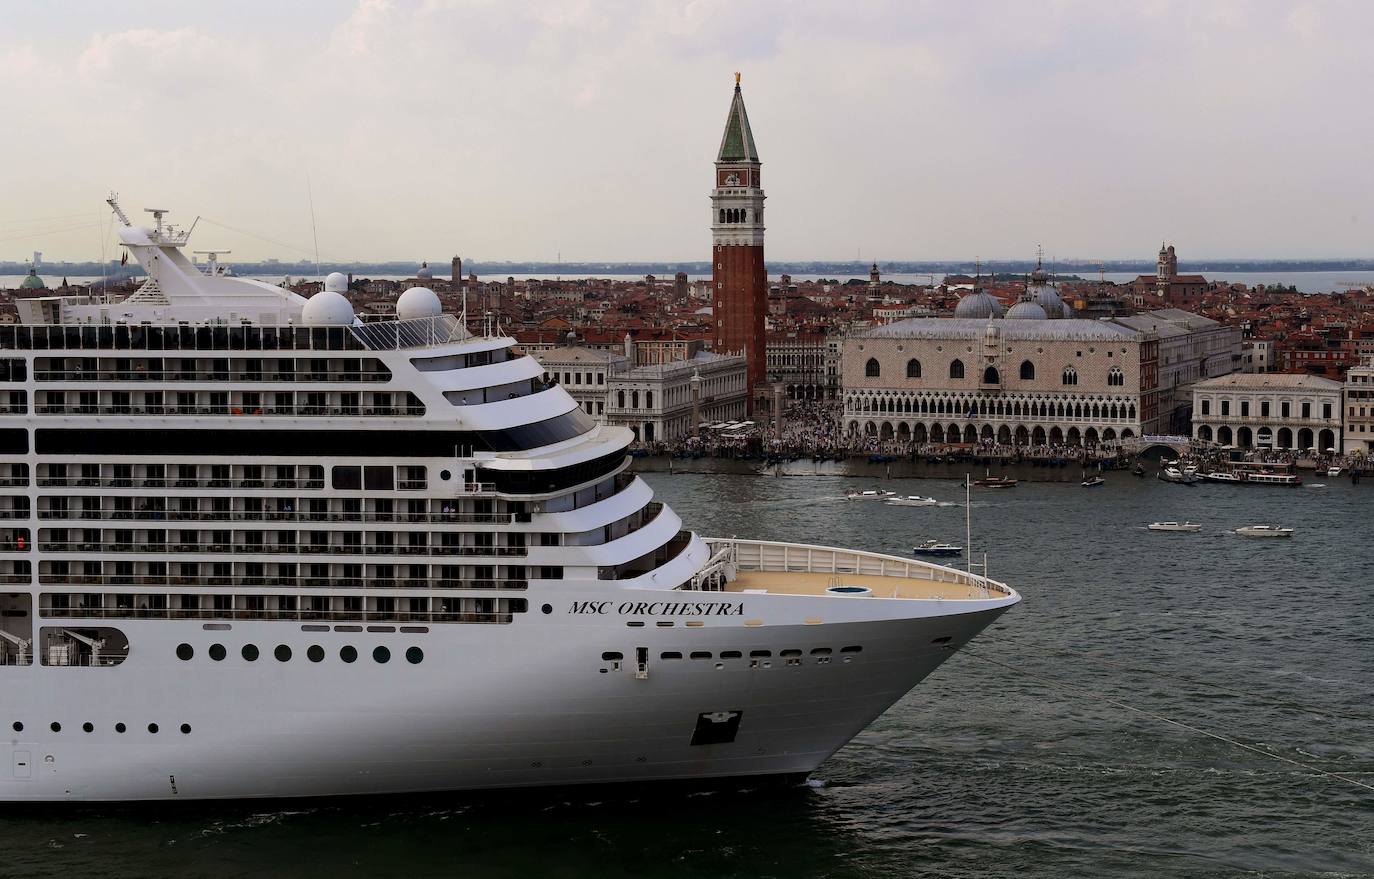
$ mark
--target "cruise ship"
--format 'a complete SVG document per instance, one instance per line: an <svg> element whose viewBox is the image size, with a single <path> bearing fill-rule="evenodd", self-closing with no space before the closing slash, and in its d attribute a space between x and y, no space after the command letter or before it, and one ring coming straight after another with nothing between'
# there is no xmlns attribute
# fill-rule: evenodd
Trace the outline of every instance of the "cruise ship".
<svg viewBox="0 0 1374 879"><path fill-rule="evenodd" d="M392 319L372 321L356 316L337 273L311 298L187 259L188 234L155 210L147 226L133 223L112 197L123 247L146 269L147 280L132 296L50 296L20 300L20 323L0 326L0 578L0 800L114 802L363 795L648 781L806 776L1020 598L1011 587L965 571L861 550L696 535L629 470L630 431L593 423L497 325L446 313L428 288L403 292Z"/></svg>

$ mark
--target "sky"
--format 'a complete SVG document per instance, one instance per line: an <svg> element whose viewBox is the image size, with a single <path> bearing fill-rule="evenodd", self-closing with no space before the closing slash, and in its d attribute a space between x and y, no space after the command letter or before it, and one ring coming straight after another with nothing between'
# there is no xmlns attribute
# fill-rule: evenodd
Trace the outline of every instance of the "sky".
<svg viewBox="0 0 1374 879"><path fill-rule="evenodd" d="M187 223L199 214L193 247L233 249L230 261L313 256L331 261L429 259L609 261L709 259L712 165L739 70L768 195L767 257L772 260L1031 258L1038 244L1056 258L1152 259L1162 239L1175 244L1182 258L1314 258L1374 256L1374 128L1368 46L1374 7L1368 0L1112 0L842 0L546 0L239 0L229 3L146 0L3 0L0 33L0 258L95 259L116 254L103 198L116 190L131 213L162 206Z"/></svg>

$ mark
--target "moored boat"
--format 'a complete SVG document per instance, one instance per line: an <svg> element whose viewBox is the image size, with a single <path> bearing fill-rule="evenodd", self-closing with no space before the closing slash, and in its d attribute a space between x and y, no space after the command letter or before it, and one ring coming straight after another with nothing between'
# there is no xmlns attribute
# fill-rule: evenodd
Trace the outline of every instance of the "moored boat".
<svg viewBox="0 0 1374 879"><path fill-rule="evenodd" d="M884 499L887 505L898 506L932 506L936 505L940 502L932 497L914 495L912 496L895 496Z"/></svg>
<svg viewBox="0 0 1374 879"><path fill-rule="evenodd" d="M990 488L1009 488L1017 486L1018 480L1014 479L997 476L985 476L985 477L974 481L972 484L979 487Z"/></svg>
<svg viewBox="0 0 1374 879"><path fill-rule="evenodd" d="M1081 487L1098 487L1104 485L1106 481L1104 477L1100 476L1093 476L1081 482Z"/></svg>
<svg viewBox="0 0 1374 879"><path fill-rule="evenodd" d="M962 554L963 547L931 539L913 547L912 552L919 556L956 556Z"/></svg>

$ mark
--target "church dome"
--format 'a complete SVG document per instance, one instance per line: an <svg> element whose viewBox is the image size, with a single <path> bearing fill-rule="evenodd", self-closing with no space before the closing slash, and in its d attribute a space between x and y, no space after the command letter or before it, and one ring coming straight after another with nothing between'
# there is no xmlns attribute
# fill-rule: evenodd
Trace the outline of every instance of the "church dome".
<svg viewBox="0 0 1374 879"><path fill-rule="evenodd" d="M1005 315L1006 319L1033 320L1047 320L1047 314L1043 307L1035 302L1028 300L1022 300L1010 308Z"/></svg>
<svg viewBox="0 0 1374 879"><path fill-rule="evenodd" d="M1067 310L1054 285L1043 281L1037 283L1033 274L1031 284L1027 291L1026 300L1039 305L1049 319L1065 318Z"/></svg>
<svg viewBox="0 0 1374 879"><path fill-rule="evenodd" d="M417 272L416 277L420 279L431 279L433 276L433 272L428 266L427 262L423 262Z"/></svg>
<svg viewBox="0 0 1374 879"><path fill-rule="evenodd" d="M995 297L985 291L977 290L961 298L955 308L955 318L985 319L1002 317L1003 307Z"/></svg>
<svg viewBox="0 0 1374 879"><path fill-rule="evenodd" d="M36 273L36 269L30 268L28 275L22 281L19 288L25 290L46 289L45 283Z"/></svg>

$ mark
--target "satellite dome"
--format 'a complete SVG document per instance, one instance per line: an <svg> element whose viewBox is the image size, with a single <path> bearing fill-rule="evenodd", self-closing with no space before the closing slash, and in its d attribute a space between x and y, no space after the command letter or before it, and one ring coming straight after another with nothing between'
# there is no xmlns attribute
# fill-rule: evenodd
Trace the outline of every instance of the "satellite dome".
<svg viewBox="0 0 1374 879"><path fill-rule="evenodd" d="M342 294L346 292L348 288L348 280L346 274L339 272L333 272L326 277L324 283L324 290Z"/></svg>
<svg viewBox="0 0 1374 879"><path fill-rule="evenodd" d="M1035 302L1028 300L1022 300L1010 308L1004 316L1008 319L1035 320L1047 320L1047 314L1044 308Z"/></svg>
<svg viewBox="0 0 1374 879"><path fill-rule="evenodd" d="M1054 285L1049 283L1034 283L1034 279L1027 292L1026 300L1039 305L1049 319L1056 319L1064 317L1066 313L1066 308Z"/></svg>
<svg viewBox="0 0 1374 879"><path fill-rule="evenodd" d="M354 314L352 306L342 294L331 290L322 290L308 299L302 310L302 322L308 326L348 326L354 323Z"/></svg>
<svg viewBox="0 0 1374 879"><path fill-rule="evenodd" d="M1003 308L1000 302L993 296L985 291L977 290L960 299L955 308L955 318L985 319L1001 317L1003 313Z"/></svg>
<svg viewBox="0 0 1374 879"><path fill-rule="evenodd" d="M427 262L423 262L417 272L417 278L424 279L429 279L433 277L432 271L428 266Z"/></svg>
<svg viewBox="0 0 1374 879"><path fill-rule="evenodd" d="M442 304L434 291L426 287L417 286L404 291L398 299L396 305L396 313L398 318L403 320L438 317L442 312Z"/></svg>

